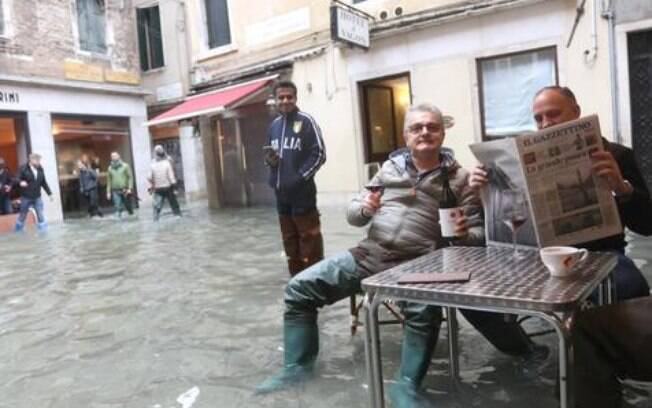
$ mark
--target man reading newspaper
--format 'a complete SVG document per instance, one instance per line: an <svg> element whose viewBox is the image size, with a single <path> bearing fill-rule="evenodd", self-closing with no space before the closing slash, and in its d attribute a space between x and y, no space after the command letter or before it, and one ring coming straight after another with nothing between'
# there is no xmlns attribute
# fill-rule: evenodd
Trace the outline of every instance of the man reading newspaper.
<svg viewBox="0 0 652 408"><path fill-rule="evenodd" d="M652 235L652 202L648 189L641 173L637 166L633 151L626 147L603 139L604 150L591 153L592 169L596 175L604 180L614 196L622 224L634 232L644 235ZM614 273L618 300L627 299L650 295L649 285L636 265L625 254L626 243L624 232L621 228L617 234L587 242L576 243L575 246L586 248L593 251L614 251L618 256L618 264ZM581 111L571 90L564 87L545 87L536 94L533 105L534 119L539 130L578 119ZM471 171L470 186L476 188L484 186L488 181L487 173L483 167L477 167Z"/></svg>
<svg viewBox="0 0 652 408"><path fill-rule="evenodd" d="M616 235L577 245L593 250L608 250L617 252L619 259L615 274L619 300L628 299L615 305L595 308L579 313L574 331L575 351L574 377L576 401L575 408L616 408L622 405L622 378L629 378L642 381L652 381L652 359L646 349L652 342L652 300L647 282L633 262L623 254L626 244L623 232ZM649 192L640 171L637 167L633 151L623 146L603 140L605 150L593 154L593 171L607 182L613 193L623 225L635 232L648 236L652 234L652 203ZM546 87L539 91L535 97L533 107L534 118L539 129L578 119L581 111L571 90L564 87ZM471 171L469 183L475 189L487 184L487 174L480 166Z"/></svg>

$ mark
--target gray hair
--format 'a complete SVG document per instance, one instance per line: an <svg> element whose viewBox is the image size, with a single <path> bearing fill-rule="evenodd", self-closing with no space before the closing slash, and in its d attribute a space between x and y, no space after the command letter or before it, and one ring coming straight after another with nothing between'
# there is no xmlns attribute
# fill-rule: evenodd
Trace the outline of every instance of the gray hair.
<svg viewBox="0 0 652 408"><path fill-rule="evenodd" d="M433 114L438 117L442 124L443 127L444 123L444 118L442 113L440 109L433 105L429 103L422 103L410 106L406 113L404 121L404 126L403 130L405 134L408 130L411 120L411 116L416 113L429 113Z"/></svg>

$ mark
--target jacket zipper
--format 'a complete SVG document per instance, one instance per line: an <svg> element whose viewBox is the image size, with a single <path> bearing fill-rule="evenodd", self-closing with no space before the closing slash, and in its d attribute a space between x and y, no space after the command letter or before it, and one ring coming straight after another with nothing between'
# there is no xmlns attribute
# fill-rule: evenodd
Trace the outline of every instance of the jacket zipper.
<svg viewBox="0 0 652 408"><path fill-rule="evenodd" d="M279 154L279 162L277 168L277 190L280 190L281 170L282 161L283 155L283 153L284 133L285 135L287 117L288 116L284 115L283 120L282 132L280 141Z"/></svg>

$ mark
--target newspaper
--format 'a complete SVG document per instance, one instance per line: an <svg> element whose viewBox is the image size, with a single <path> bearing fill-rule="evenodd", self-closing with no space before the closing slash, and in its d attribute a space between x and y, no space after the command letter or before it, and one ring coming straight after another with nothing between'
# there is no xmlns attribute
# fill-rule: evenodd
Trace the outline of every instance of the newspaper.
<svg viewBox="0 0 652 408"><path fill-rule="evenodd" d="M590 158L592 152L602 150L603 146L598 117L593 115L536 132L499 140L474 144L469 146L476 157L486 168L489 174L489 185L481 193L484 207L487 243L512 243L512 231L504 220L504 209L501 203L503 195L502 190L517 189L524 191L529 214L523 226L517 229L517 244L529 246L575 245L622 233L622 228L616 203L605 181L594 175Z"/></svg>

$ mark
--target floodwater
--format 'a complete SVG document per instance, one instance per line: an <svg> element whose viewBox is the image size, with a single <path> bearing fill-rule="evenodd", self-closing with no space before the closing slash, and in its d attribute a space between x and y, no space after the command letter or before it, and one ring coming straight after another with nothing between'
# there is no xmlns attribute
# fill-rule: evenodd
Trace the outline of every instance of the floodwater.
<svg viewBox="0 0 652 408"><path fill-rule="evenodd" d="M0 237L0 407L105 408L130 407L146 408L261 407L367 407L368 401L364 363L363 334L350 335L348 301L327 308L320 314L321 352L315 380L298 389L261 397L252 395L253 387L281 367L282 291L287 278L275 214L271 209L229 210L215 213L193 208L180 220L167 215L156 225L147 211L131 219L76 220L50 229L46 234L27 233ZM536 338L554 351L541 365L525 369L519 360L498 353L463 321L461 331L461 384L448 383L445 329L426 381L427 391L438 407L555 407L554 384L556 365L556 342L554 334ZM325 209L323 219L327 254L353 246L364 232L346 225L343 209ZM397 369L401 330L397 325L382 326L384 369L387 385ZM650 407L644 389L628 389L629 407ZM541 322L533 321L526 323L533 330L543 327Z"/></svg>

